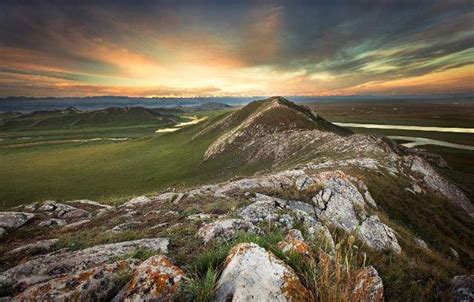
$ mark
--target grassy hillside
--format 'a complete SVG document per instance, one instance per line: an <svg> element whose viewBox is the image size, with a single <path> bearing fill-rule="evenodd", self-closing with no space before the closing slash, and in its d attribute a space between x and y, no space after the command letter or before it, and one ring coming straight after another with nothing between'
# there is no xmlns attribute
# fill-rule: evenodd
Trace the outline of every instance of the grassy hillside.
<svg viewBox="0 0 474 302"><path fill-rule="evenodd" d="M0 181L2 188L0 192L1 208L6 208L21 203L49 199L61 199L88 198L103 201L122 200L127 197L163 190L169 187L199 183L220 178L218 162L200 165L204 151L215 138L211 135L194 140L190 139L208 123L213 123L223 116L217 114L208 121L176 132L120 142L71 143L58 145L52 144L40 145L36 147L0 148Z"/></svg>

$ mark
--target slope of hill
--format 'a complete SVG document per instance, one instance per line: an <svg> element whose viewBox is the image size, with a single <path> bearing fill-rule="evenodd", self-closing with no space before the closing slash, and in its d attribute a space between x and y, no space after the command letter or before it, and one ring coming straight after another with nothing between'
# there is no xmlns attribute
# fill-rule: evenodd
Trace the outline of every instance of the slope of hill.
<svg viewBox="0 0 474 302"><path fill-rule="evenodd" d="M80 111L74 108L69 108L64 110L38 111L18 116L4 120L3 125L0 126L0 130L5 131L19 131L68 128L73 129L89 127L106 126L110 127L116 125L123 126L150 123L160 126L164 126L173 125L180 121L177 110L159 109L151 109L140 107L128 107L124 108L113 107L96 111Z"/></svg>
<svg viewBox="0 0 474 302"><path fill-rule="evenodd" d="M21 300L68 299L72 297L79 300L156 300L239 301L257 297L285 301L383 301L402 301L469 300L473 291L472 281L474 250L474 206L458 186L438 173L428 161L440 164L439 169L447 169L439 158L401 147L383 137L355 134L331 124L307 109L279 97L251 103L237 111L164 136L179 147L164 149L161 138L129 144L123 154L93 150L90 154L98 154L111 170L112 185L117 183L117 178L135 167L159 172L160 182L170 168L187 184L161 193L133 198L118 206L103 205L89 200L45 201L19 206L12 212L0 212L0 234L4 243L0 248L0 296ZM127 160L126 171L113 170ZM144 165L139 156L145 156L148 161ZM167 157L156 157L161 150Z"/></svg>

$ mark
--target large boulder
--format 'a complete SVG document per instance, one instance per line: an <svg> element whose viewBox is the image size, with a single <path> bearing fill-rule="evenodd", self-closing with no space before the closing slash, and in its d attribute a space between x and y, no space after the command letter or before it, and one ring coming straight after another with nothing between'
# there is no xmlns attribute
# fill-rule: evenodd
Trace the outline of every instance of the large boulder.
<svg viewBox="0 0 474 302"><path fill-rule="evenodd" d="M384 293L382 280L378 274L374 267L370 266L365 268L358 270L353 274L353 281L354 287L351 296L351 301L376 302L384 301L383 294Z"/></svg>
<svg viewBox="0 0 474 302"><path fill-rule="evenodd" d="M153 256L149 258L137 267L130 282L126 285L123 288L113 300L114 301L169 301L177 290L180 282L185 276L184 272L178 267L172 264L166 256L160 255L158 256Z"/></svg>
<svg viewBox="0 0 474 302"><path fill-rule="evenodd" d="M199 229L197 235L203 239L205 243L217 239L229 239L233 237L238 231L243 231L253 233L260 233L261 231L258 227L254 226L251 222L239 219L227 219L223 220L218 220L214 222L205 225Z"/></svg>
<svg viewBox="0 0 474 302"><path fill-rule="evenodd" d="M0 212L0 235L6 233L6 231L11 230L17 229L25 224L35 216L35 215L31 213L21 212Z"/></svg>
<svg viewBox="0 0 474 302"><path fill-rule="evenodd" d="M21 291L34 284L48 281L54 278L72 274L80 270L88 269L97 266L110 260L110 259L126 255L138 249L149 249L159 252L166 253L169 242L168 238L150 238L123 242L111 244L100 245L77 251L65 251L47 254L18 265L5 271L0 274L0 287L12 291Z"/></svg>
<svg viewBox="0 0 474 302"><path fill-rule="evenodd" d="M363 222L357 232L359 238L363 240L368 246L376 250L380 251L389 250L396 253L400 253L401 249L394 232L391 228L381 222L378 216L372 215Z"/></svg>
<svg viewBox="0 0 474 302"><path fill-rule="evenodd" d="M35 254L50 251L57 244L58 240L59 239L45 239L47 240L42 240L35 242L23 245L12 250L11 250L5 254L9 255L14 255Z"/></svg>
<svg viewBox="0 0 474 302"><path fill-rule="evenodd" d="M325 190L313 199L316 209L316 213L318 217L327 224L336 227L341 228L347 232L351 232L355 230L359 224L360 219L365 215L365 201L362 195L352 183L344 172L340 171L331 171L327 172L323 172L315 176L316 181L324 186Z"/></svg>
<svg viewBox="0 0 474 302"><path fill-rule="evenodd" d="M243 243L235 246L227 257L226 264L216 287L216 301L308 301L310 297L308 292L304 287L293 270L271 253L253 243Z"/></svg>
<svg viewBox="0 0 474 302"><path fill-rule="evenodd" d="M110 264L105 263L93 268L78 271L74 273L31 286L11 300L15 301L104 301L111 298L123 284L123 277L131 272L135 264L133 260L123 260Z"/></svg>

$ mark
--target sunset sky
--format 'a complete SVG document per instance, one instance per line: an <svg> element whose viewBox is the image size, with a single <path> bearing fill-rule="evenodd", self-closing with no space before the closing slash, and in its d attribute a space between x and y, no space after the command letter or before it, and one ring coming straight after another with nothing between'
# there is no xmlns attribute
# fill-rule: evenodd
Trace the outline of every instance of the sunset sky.
<svg viewBox="0 0 474 302"><path fill-rule="evenodd" d="M276 95L424 94L474 92L474 1L431 1L185 1L15 1L5 0L0 2L0 96L80 96L103 95L152 96L233 96Z"/></svg>

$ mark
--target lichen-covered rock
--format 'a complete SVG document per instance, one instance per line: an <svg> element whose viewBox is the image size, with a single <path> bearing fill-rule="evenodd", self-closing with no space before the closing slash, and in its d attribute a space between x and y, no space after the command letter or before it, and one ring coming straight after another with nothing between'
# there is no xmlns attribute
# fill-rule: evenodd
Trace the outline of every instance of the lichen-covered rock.
<svg viewBox="0 0 474 302"><path fill-rule="evenodd" d="M294 229L290 229L284 241L279 242L277 246L281 251L285 253L292 252L304 255L309 255L310 251L309 247L305 242L302 234L300 230Z"/></svg>
<svg viewBox="0 0 474 302"><path fill-rule="evenodd" d="M224 220L218 220L214 222L205 225L199 229L197 235L203 239L205 243L217 239L229 239L233 237L238 231L243 231L253 233L261 233L260 229L249 222L244 220L238 219L226 219Z"/></svg>
<svg viewBox="0 0 474 302"><path fill-rule="evenodd" d="M62 276L72 274L80 270L88 269L109 261L111 258L125 255L137 249L147 249L154 250L158 252L166 253L169 242L168 238L150 238L110 244L100 245L77 251L64 251L57 253L50 253L20 264L1 273L0 274L0 288L21 291L34 284L47 281Z"/></svg>
<svg viewBox="0 0 474 302"><path fill-rule="evenodd" d="M301 283L294 271L282 261L278 259L271 253L253 243L242 243L234 247L227 258L225 266L217 285L216 292L216 301L308 301L310 297L308 292Z"/></svg>
<svg viewBox="0 0 474 302"><path fill-rule="evenodd" d="M459 275L461 276L456 276L451 280L452 286L452 290L453 294L454 302L469 302L474 301L474 275Z"/></svg>
<svg viewBox="0 0 474 302"><path fill-rule="evenodd" d="M28 287L27 289L12 299L14 301L104 301L110 298L123 283L123 277L131 272L134 266L136 261L130 260L122 260L111 264L102 264L96 267L84 270L77 271L76 273L57 278Z"/></svg>
<svg viewBox="0 0 474 302"><path fill-rule="evenodd" d="M112 300L117 302L122 301L126 302L137 301L170 301L174 294L177 290L182 279L185 275L183 271L178 267L172 264L170 260L164 255L150 257L136 268L131 281L125 285L118 295Z"/></svg>
<svg viewBox="0 0 474 302"><path fill-rule="evenodd" d="M43 252L46 252L50 250L55 246L58 241L58 239L46 239L20 246L6 253L8 255L14 255L35 254Z"/></svg>
<svg viewBox="0 0 474 302"><path fill-rule="evenodd" d="M370 266L359 270L354 273L353 282L354 286L350 301L371 302L379 302L384 300L383 293L384 293L382 280L378 274L374 267Z"/></svg>
<svg viewBox="0 0 474 302"><path fill-rule="evenodd" d="M380 251L389 250L396 253L401 253L401 248L394 233L392 229L381 222L377 215L372 215L363 222L359 228L357 233L360 239L364 241L368 246L376 250Z"/></svg>
<svg viewBox="0 0 474 302"><path fill-rule="evenodd" d="M211 216L210 214L200 213L196 213L198 214L193 214L186 217L186 219L193 221L206 220L211 218Z"/></svg>
<svg viewBox="0 0 474 302"><path fill-rule="evenodd" d="M0 212L0 228L4 230L4 231L17 229L25 224L35 216L35 215L31 213L21 212Z"/></svg>

